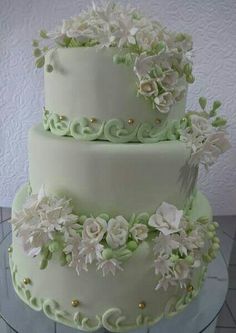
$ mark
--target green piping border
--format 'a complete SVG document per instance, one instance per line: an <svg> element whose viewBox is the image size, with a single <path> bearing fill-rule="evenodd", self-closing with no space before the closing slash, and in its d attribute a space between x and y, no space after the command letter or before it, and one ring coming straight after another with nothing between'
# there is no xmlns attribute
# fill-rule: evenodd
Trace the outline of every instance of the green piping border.
<svg viewBox="0 0 236 333"><path fill-rule="evenodd" d="M17 274L18 270L16 265L12 262L11 253L9 259L12 280L15 291L21 300L33 309L37 311L43 311L46 316L53 320L73 328L84 331L95 331L102 327L112 332L122 332L137 328L138 327L152 326L165 317L170 318L181 312L198 294L205 279L207 269L205 265L203 267L199 278L193 292L185 292L182 297L171 297L167 303L164 312L156 318L152 318L147 315L138 314L135 323L123 323L127 319L119 308L112 308L105 311L101 316L97 315L93 318L89 318L85 316L79 311L74 314L68 312L60 309L60 305L54 300L42 298L37 298L33 296L30 290L30 286L28 287L22 284L17 283Z"/></svg>
<svg viewBox="0 0 236 333"><path fill-rule="evenodd" d="M116 143L126 143L130 142L149 143L156 143L162 141L171 141L178 140L180 136L179 133L179 129L185 124L179 120L168 120L162 125L149 122L143 122L135 121L130 124L120 119L111 119L107 121L92 118L92 120L85 117L78 119L70 120L66 117L49 111L45 109L43 113L43 125L45 130L49 130L54 134L60 136L69 136L79 140L85 141L104 140Z"/></svg>

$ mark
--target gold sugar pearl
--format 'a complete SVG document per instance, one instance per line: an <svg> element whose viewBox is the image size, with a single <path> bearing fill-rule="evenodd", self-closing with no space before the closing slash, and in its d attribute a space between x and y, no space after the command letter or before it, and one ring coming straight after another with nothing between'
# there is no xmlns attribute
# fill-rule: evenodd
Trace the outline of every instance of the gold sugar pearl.
<svg viewBox="0 0 236 333"><path fill-rule="evenodd" d="M139 309L143 309L142 310L146 307L146 303L144 302L140 302L138 305Z"/></svg>
<svg viewBox="0 0 236 333"><path fill-rule="evenodd" d="M12 247L9 247L8 249L8 253L12 253L13 251Z"/></svg>
<svg viewBox="0 0 236 333"><path fill-rule="evenodd" d="M59 120L63 120L64 118L64 116L59 116Z"/></svg>
<svg viewBox="0 0 236 333"><path fill-rule="evenodd" d="M188 285L187 288L187 292L191 293L194 289L195 288L191 285Z"/></svg>
<svg viewBox="0 0 236 333"><path fill-rule="evenodd" d="M131 125L134 123L134 119L130 118L129 120L128 118L128 124Z"/></svg>
<svg viewBox="0 0 236 333"><path fill-rule="evenodd" d="M31 284L31 279L29 278L24 278L23 282L26 286L27 285Z"/></svg>
<svg viewBox="0 0 236 333"><path fill-rule="evenodd" d="M72 299L71 304L73 307L78 307L80 303L79 300L73 300Z"/></svg>
<svg viewBox="0 0 236 333"><path fill-rule="evenodd" d="M155 122L158 126L161 122L162 121L158 118L157 119L156 117Z"/></svg>
<svg viewBox="0 0 236 333"><path fill-rule="evenodd" d="M94 117L92 117L91 119L90 117L90 122L93 123L94 123L98 120Z"/></svg>

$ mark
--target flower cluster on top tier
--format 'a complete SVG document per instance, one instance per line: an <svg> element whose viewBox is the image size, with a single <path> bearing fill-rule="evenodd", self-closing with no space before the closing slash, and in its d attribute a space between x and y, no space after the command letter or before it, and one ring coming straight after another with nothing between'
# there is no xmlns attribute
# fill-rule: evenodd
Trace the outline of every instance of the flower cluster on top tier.
<svg viewBox="0 0 236 333"><path fill-rule="evenodd" d="M38 194L34 194L29 196L21 211L15 213L11 222L17 237L21 238L25 252L30 256L36 256L40 254L42 258L40 268L44 270L55 252L60 259L61 265L67 265L74 268L79 275L83 271L87 271L90 265L95 263L104 276L109 273L115 275L118 270L123 271L122 263L132 256L142 243L146 241L153 246L154 271L157 276L157 284L156 289L162 288L167 289L169 285L184 287L191 281L193 269L201 265L203 261L208 262L214 258L219 247L219 242L215 232L216 224L211 222L204 218L193 221L181 210L170 204L163 202L154 215L143 213L137 215L133 214L128 221L123 216L109 217L106 213L96 217L78 216L73 214L70 200L47 195L42 187Z"/></svg>
<svg viewBox="0 0 236 333"><path fill-rule="evenodd" d="M92 8L82 12L79 16L63 21L62 25L55 31L51 32L41 31L40 36L45 39L54 41L56 45L63 47L87 47L97 45L98 48L108 48L112 47L118 49L118 54L114 55L113 59L115 63L121 63L132 66L137 77L138 94L151 101L153 108L163 113L167 113L172 105L181 99L185 93L186 89L186 81L191 84L194 80L192 73L191 58L192 40L189 35L182 33L176 33L167 31L159 22L148 19L135 9L128 7L127 8L110 1L100 5L93 3ZM45 62L44 54L48 51L48 46L40 48L38 40L34 40L33 43L37 67L43 67ZM50 64L46 67L49 72L53 71L53 66Z"/></svg>
<svg viewBox="0 0 236 333"><path fill-rule="evenodd" d="M189 163L196 166L200 163L204 165L206 169L210 166L215 163L220 154L224 153L226 151L230 148L230 143L227 136L226 127L227 122L224 118L217 116L218 110L221 105L220 101L215 101L211 107L210 111L206 111L207 100L202 97L198 100L202 110L198 112L188 112L186 115L186 119L183 120L183 127L179 130L180 136L180 141L186 142L191 148L191 157Z"/></svg>

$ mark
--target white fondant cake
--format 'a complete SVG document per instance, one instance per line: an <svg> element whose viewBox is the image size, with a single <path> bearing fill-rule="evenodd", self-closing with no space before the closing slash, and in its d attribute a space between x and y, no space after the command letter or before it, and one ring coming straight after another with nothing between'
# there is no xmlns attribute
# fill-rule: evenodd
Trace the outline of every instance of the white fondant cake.
<svg viewBox="0 0 236 333"><path fill-rule="evenodd" d="M42 310L51 319L84 331L95 331L101 327L114 332L120 332L143 326L150 326L165 317L171 317L186 307L201 287L208 264L216 255L220 243L216 235L217 223L213 222L211 209L207 200L196 188L198 169L200 163L207 167L213 164L219 155L229 147L225 129L226 120L218 116L220 102L215 101L208 112L205 98L199 98L200 111L185 112L187 84L194 82L190 56L192 46L191 37L185 34L168 32L158 22L149 20L136 10L109 2L101 6L94 5L79 16L63 22L63 26L51 34L41 30L41 41L33 40L36 67L45 67L45 105L43 115L43 123L32 127L29 134L29 184L24 186L16 195L12 209L13 242L9 250L13 285L20 298L35 310ZM42 45L43 41L55 41L52 48Z"/></svg>

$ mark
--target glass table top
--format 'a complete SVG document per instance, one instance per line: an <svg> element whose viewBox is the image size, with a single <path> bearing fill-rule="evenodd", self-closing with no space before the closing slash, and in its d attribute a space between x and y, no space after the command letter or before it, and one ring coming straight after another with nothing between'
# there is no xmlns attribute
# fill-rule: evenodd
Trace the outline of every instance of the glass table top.
<svg viewBox="0 0 236 333"><path fill-rule="evenodd" d="M180 333L194 333L209 332L208 329L216 318L224 303L228 286L228 276L226 263L220 253L215 260L209 267L206 280L197 298L184 310L181 313L170 319L163 319L153 327L147 328L143 328L132 331L132 333L167 333L171 332ZM26 305L19 299L14 290L12 285L7 250L11 243L11 232L5 235L0 244L0 315L11 330L11 332L22 333L77 333L81 331L67 327L63 325L56 323L49 319L41 312L34 311ZM99 333L105 332L105 329L100 329Z"/></svg>

